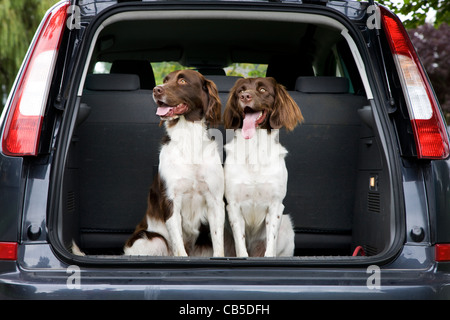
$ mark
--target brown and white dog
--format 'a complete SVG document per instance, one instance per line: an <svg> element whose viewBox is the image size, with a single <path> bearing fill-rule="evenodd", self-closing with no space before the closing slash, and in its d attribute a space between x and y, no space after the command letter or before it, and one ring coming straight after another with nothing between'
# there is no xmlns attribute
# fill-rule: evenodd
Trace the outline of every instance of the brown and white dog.
<svg viewBox="0 0 450 320"><path fill-rule="evenodd" d="M221 117L221 106L216 85L194 70L182 70L170 73L165 78L162 85L156 86L153 90L153 97L158 106L156 113L164 123L167 133L160 151L159 171L150 189L146 214L126 243L124 249L125 255L178 256L196 255L196 244L201 230L210 230L214 256L224 256L224 229L225 211L223 199L224 189L224 178L221 160L216 143L207 136L207 125L217 124Z"/></svg>
<svg viewBox="0 0 450 320"><path fill-rule="evenodd" d="M225 177L225 193L228 217L233 233L237 256L241 257L254 256L292 256L294 249L294 234L291 218L287 215L283 215L284 206L282 202L286 194L288 174L284 159L288 151L279 142L278 129L284 127L289 131L293 130L295 126L303 121L303 117L298 106L282 85L278 84L274 78L255 78L239 79L231 90L224 113L224 123L226 129L235 129L234 139L225 145L226 159L224 167Z"/></svg>

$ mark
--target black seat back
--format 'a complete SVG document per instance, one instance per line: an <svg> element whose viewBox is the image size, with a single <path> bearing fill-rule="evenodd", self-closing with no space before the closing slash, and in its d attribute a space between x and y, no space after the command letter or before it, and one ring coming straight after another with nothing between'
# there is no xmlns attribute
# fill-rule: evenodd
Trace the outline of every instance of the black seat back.
<svg viewBox="0 0 450 320"><path fill-rule="evenodd" d="M285 206L285 213L290 213L293 218L296 230L296 249L310 249L317 254L319 248L328 248L345 249L350 246L358 160L358 147L361 122L357 110L368 103L366 97L353 95L348 93L348 82L347 78L327 77L298 77L295 90L290 93L299 106L306 121L290 133L280 130L280 141L287 149L289 153L285 160L288 170L288 191L284 202Z"/></svg>
<svg viewBox="0 0 450 320"><path fill-rule="evenodd" d="M79 164L79 188L78 192L79 202L79 245L85 250L120 248L145 213L147 194L158 160L160 144L164 129L159 127L160 118L156 116L156 106L152 98L152 91L140 89L138 76L129 74L96 74L88 76L82 101L91 108L90 116L76 129L77 149L77 156Z"/></svg>

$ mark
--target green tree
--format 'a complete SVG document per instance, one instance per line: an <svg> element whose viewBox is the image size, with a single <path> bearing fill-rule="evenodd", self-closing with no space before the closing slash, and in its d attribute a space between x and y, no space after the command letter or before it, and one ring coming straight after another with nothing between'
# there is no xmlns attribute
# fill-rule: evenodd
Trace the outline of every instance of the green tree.
<svg viewBox="0 0 450 320"><path fill-rule="evenodd" d="M417 28L419 26L425 24L427 16L431 10L436 10L436 19L434 23L434 27L439 27L440 24L445 23L450 24L450 1L446 0L403 0L401 3L397 0L377 0L375 1L390 8L394 13L404 15L408 19L404 19L403 23L407 29Z"/></svg>
<svg viewBox="0 0 450 320"><path fill-rule="evenodd" d="M176 70L185 69L182 65L177 62L160 62L158 63L152 63L152 67L154 72L155 80L156 84L158 85L162 84L162 82L165 76L171 72Z"/></svg>
<svg viewBox="0 0 450 320"><path fill-rule="evenodd" d="M3 107L6 97L10 90L20 66L35 32L41 20L45 13L57 0L0 0L0 112Z"/></svg>
<svg viewBox="0 0 450 320"><path fill-rule="evenodd" d="M267 65L254 64L246 63L235 63L230 66L226 69L226 74L229 76L254 77L264 77L266 73Z"/></svg>

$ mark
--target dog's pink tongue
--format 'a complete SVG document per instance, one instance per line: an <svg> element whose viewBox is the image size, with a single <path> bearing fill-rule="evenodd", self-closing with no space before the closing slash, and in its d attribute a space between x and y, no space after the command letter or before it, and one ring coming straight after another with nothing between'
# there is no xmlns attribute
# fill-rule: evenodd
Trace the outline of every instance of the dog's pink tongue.
<svg viewBox="0 0 450 320"><path fill-rule="evenodd" d="M261 113L258 112L254 112L252 113L246 113L244 118L242 132L244 139L248 139L252 138L256 131L256 122Z"/></svg>
<svg viewBox="0 0 450 320"><path fill-rule="evenodd" d="M174 107L158 107L157 110L156 114L159 116L164 116L170 112L173 108Z"/></svg>
<svg viewBox="0 0 450 320"><path fill-rule="evenodd" d="M182 103L175 106L161 106L157 108L156 114L159 116L164 117L176 115L181 115L185 113L188 109L188 107L186 104Z"/></svg>

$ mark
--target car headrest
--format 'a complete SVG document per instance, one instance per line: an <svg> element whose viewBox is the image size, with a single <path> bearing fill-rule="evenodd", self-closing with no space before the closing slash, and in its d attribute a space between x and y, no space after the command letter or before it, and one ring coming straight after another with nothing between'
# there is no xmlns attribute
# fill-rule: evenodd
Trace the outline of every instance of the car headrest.
<svg viewBox="0 0 450 320"><path fill-rule="evenodd" d="M88 74L86 78L85 88L89 90L96 91L134 91L140 89L140 80L138 76L133 74Z"/></svg>
<svg viewBox="0 0 450 320"><path fill-rule="evenodd" d="M154 74L153 69L149 61L143 60L117 60L112 63L110 71L111 74L135 74L139 76L140 82L140 89L151 90L156 86Z"/></svg>
<svg viewBox="0 0 450 320"><path fill-rule="evenodd" d="M218 92L224 92L228 93L234 85L236 81L243 77L235 76L231 76L211 75L206 75L205 77L209 80L213 81L216 85L218 90Z"/></svg>

